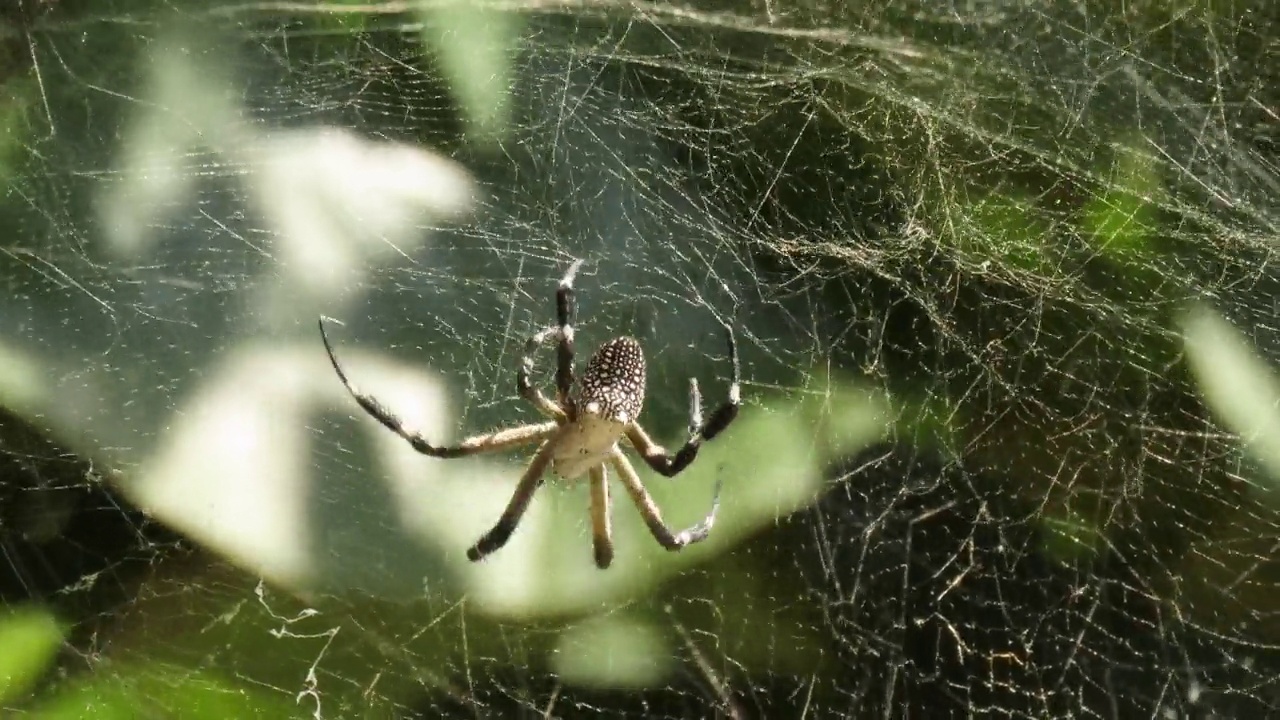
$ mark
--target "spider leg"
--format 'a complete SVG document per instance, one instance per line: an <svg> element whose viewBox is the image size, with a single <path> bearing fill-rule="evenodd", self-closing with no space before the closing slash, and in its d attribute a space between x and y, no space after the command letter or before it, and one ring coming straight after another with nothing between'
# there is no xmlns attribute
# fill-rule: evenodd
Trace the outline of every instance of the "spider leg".
<svg viewBox="0 0 1280 720"><path fill-rule="evenodd" d="M607 468L603 464L589 470L590 484L590 504L593 534L593 545L595 562L600 569L607 569L613 560L614 550L612 542L611 511L611 502L608 481Z"/></svg>
<svg viewBox="0 0 1280 720"><path fill-rule="evenodd" d="M673 533L664 522L659 509L648 492L634 468L619 448L615 447L609 458L611 463L618 473L633 502L640 512L650 532L660 545L671 552L707 539L714 524L718 510L722 480L717 480L714 492L711 510L702 521L686 529Z"/></svg>
<svg viewBox="0 0 1280 720"><path fill-rule="evenodd" d="M530 378L534 364L534 355L539 347L553 337L559 337L563 330L557 326L551 326L528 338L526 342L520 370L517 376L517 390L521 396L536 407L540 412L561 422L567 422L568 418L564 410L554 402L549 399L536 387L532 383Z"/></svg>
<svg viewBox="0 0 1280 720"><path fill-rule="evenodd" d="M559 423L549 422L527 425L468 438L453 446L435 446L418 432L406 426L404 422L375 398L362 392L349 380L334 351L325 331L323 317L319 323L322 339L334 370L343 384L364 411L384 426L405 440L418 452L437 458L447 459L513 447L545 439L555 432Z"/></svg>
<svg viewBox="0 0 1280 720"><path fill-rule="evenodd" d="M575 415L571 393L574 380L574 330L572 323L575 312L575 304L573 281L584 261L580 259L573 262L559 283L556 295L557 319L559 326L559 343L557 351L557 367L556 374L557 400L561 407L565 408L571 416Z"/></svg>
<svg viewBox="0 0 1280 720"><path fill-rule="evenodd" d="M695 460L702 442L711 440L726 429L737 416L740 405L741 372L736 345L731 328L726 323L725 327L732 367L732 382L729 389L729 400L717 408L707 422L702 419L701 397L696 379L690 380L690 437L676 453L670 455L665 448L654 441L638 422L631 423L626 432L628 439L653 470L667 477L672 477L686 468Z"/></svg>
<svg viewBox="0 0 1280 720"><path fill-rule="evenodd" d="M553 436L542 444L526 468L517 485L516 489L499 519L491 529L487 532L467 551L467 557L472 561L478 561L499 549L506 544L527 510L536 491L543 484L543 479L557 444L558 436Z"/></svg>

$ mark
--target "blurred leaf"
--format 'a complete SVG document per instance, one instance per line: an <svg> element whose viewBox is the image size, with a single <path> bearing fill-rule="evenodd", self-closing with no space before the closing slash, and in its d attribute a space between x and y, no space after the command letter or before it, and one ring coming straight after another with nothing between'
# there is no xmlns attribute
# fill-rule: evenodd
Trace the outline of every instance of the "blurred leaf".
<svg viewBox="0 0 1280 720"><path fill-rule="evenodd" d="M428 45L436 49L439 62L466 116L473 139L488 139L500 135L506 128L510 111L509 91L512 81L513 50L520 27L517 15L484 8L462 0L453 0L418 9L424 21L424 37Z"/></svg>
<svg viewBox="0 0 1280 720"><path fill-rule="evenodd" d="M30 691L52 661L63 639L63 632L54 616L47 611L32 608L15 611L0 619L0 707L24 697Z"/></svg>
<svg viewBox="0 0 1280 720"><path fill-rule="evenodd" d="M0 339L0 404L25 415L31 415L39 413L50 390L49 373L47 362L27 352L15 343Z"/></svg>
<svg viewBox="0 0 1280 720"><path fill-rule="evenodd" d="M32 133L33 117L32 108L38 104L39 86L33 79L24 77L11 77L5 80L6 93L0 103L0 177L10 178L26 150Z"/></svg>
<svg viewBox="0 0 1280 720"><path fill-rule="evenodd" d="M559 636L553 659L558 676L575 685L640 688L658 686L665 676L673 654L656 628L637 622L635 618L624 615L598 615L569 628Z"/></svg>
<svg viewBox="0 0 1280 720"><path fill-rule="evenodd" d="M1227 322L1211 310L1203 307L1196 307L1186 313L1182 321L1187 359L1208 405L1231 430L1239 435L1247 452L1262 464L1273 483L1280 482L1280 386L1270 368L1253 350L1247 340Z"/></svg>
<svg viewBox="0 0 1280 720"><path fill-rule="evenodd" d="M326 12L320 13L316 22L322 30L331 28L342 32L354 34L367 30L374 14L369 12L369 5L367 0L328 0L324 5Z"/></svg>
<svg viewBox="0 0 1280 720"><path fill-rule="evenodd" d="M300 693L298 702L283 698L281 693L268 694L258 689L236 685L211 673L157 664L112 669L97 672L87 683L62 694L31 715L42 720L108 720L112 719L129 720L140 717L170 717L188 720L225 720L229 718L275 718L324 716L323 707L315 714L317 700Z"/></svg>

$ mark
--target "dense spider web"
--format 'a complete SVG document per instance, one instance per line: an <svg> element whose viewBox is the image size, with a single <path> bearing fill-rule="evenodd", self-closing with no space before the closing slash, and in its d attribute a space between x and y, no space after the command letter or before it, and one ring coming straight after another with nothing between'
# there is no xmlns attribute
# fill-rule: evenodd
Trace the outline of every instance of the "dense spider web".
<svg viewBox="0 0 1280 720"><path fill-rule="evenodd" d="M781 4L768 1L716 5L511 2L478 21L453 5L296 7L276 4L37 3L11 18L8 123L0 391L7 409L0 494L0 590L6 603L42 601L72 625L61 667L33 705L89 696L99 707L144 702L158 716L188 716L193 703L305 715L463 717L1280 717L1279 525L1266 452L1252 453L1204 403L1183 340L1226 317L1264 357L1276 358L1271 251L1277 228L1277 16L1264 0L1231 4ZM721 479L725 505L713 541L675 556L656 548L617 489L618 561L604 574L592 567L585 488L547 485L508 547L476 567L462 553L502 509L525 453L447 462L418 457L358 412L325 363L314 320L323 313L355 380L440 440L536 418L513 392L523 339L553 320L555 282L574 257L587 260L579 279L578 360L610 336L634 334L649 353L648 428L670 445L684 433L688 377L697 375L709 406L726 397L728 369L717 317L733 322L745 363L744 415L675 482L643 473L673 526L700 519Z"/></svg>

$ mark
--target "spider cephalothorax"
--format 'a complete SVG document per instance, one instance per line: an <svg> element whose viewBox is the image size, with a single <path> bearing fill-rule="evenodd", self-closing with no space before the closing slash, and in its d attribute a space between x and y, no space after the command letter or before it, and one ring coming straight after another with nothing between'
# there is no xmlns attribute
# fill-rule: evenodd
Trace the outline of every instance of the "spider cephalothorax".
<svg viewBox="0 0 1280 720"><path fill-rule="evenodd" d="M646 372L644 354L638 340L623 336L604 343L591 357L580 380L575 384L572 316L574 311L573 282L582 260L573 263L560 282L556 297L558 324L545 328L527 340L517 381L517 392L551 420L467 438L454 446L436 446L405 426L401 420L377 400L357 389L347 378L320 323L321 336L333 368L349 392L366 412L410 443L417 451L437 458L453 458L540 442L500 519L467 553L474 562L504 546L515 529L548 470L568 480L589 476L595 561L600 568L608 567L613 558L607 466L613 467L657 542L673 551L707 538L718 510L720 483L716 484L710 513L698 524L675 534L666 526L657 507L618 443L625 437L652 469L670 478L693 462L703 441L712 439L734 420L740 403L740 369L732 331L725 325L733 376L728 400L704 423L697 381L690 380L690 438L674 455L653 441L638 421L644 402ZM556 379L557 398L554 402L530 383L535 350L553 339L558 341Z"/></svg>

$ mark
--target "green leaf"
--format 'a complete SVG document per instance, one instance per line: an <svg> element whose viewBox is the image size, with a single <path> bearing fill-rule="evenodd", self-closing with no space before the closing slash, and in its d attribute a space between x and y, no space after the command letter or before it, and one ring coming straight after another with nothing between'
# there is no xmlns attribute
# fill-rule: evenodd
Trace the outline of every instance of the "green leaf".
<svg viewBox="0 0 1280 720"><path fill-rule="evenodd" d="M301 692L298 702L280 692L268 693L259 688L243 687L212 673L158 663L150 663L143 665L127 665L119 668L103 667L85 683L64 692L32 716L41 720L125 720L141 717L172 717L192 720L265 717L278 718L301 717L312 714L323 693L313 697ZM320 715L327 715L322 704Z"/></svg>
<svg viewBox="0 0 1280 720"><path fill-rule="evenodd" d="M8 705L28 694L52 661L63 639L63 630L52 614L44 610L29 608L11 612L7 617L0 618L0 706Z"/></svg>

